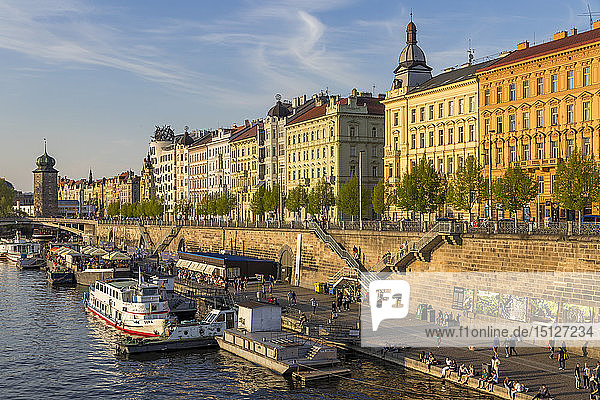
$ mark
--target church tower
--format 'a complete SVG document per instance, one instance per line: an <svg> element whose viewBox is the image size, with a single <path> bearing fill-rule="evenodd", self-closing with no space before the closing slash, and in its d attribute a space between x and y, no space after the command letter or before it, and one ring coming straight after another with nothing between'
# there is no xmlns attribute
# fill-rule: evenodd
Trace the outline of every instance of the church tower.
<svg viewBox="0 0 600 400"><path fill-rule="evenodd" d="M411 20L407 26L406 30L407 34L406 46L402 51L399 57L399 64L394 71L395 76L392 89L406 88L410 88L418 86L433 77L431 73L432 68L427 65L425 55L423 51L417 44L417 30L411 16Z"/></svg>
<svg viewBox="0 0 600 400"><path fill-rule="evenodd" d="M37 168L32 171L34 176L34 216L39 217L50 217L58 215L58 172L54 167L55 163L55 159L48 155L46 149L46 143L44 140L44 154L37 158L36 162Z"/></svg>

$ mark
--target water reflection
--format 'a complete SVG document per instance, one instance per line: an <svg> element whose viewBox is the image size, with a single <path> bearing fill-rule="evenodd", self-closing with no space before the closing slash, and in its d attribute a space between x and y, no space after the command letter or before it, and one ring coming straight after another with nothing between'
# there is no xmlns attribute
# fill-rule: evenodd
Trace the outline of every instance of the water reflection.
<svg viewBox="0 0 600 400"><path fill-rule="evenodd" d="M391 365L348 355L347 364L353 371L352 380L335 380L300 388L290 380L272 373L264 368L218 349L147 356L124 360L115 357L114 344L119 336L118 332L84 310L82 300L85 287L53 287L46 282L44 273L40 271L20 271L11 266L0 264L0 327L4 351L0 352L0 391L2 398L17 399L45 398L60 399L86 398L147 399L177 398L196 399L276 399L295 400L324 399L408 399L425 400L474 398L479 399L492 399L451 385L445 385L438 380Z"/></svg>

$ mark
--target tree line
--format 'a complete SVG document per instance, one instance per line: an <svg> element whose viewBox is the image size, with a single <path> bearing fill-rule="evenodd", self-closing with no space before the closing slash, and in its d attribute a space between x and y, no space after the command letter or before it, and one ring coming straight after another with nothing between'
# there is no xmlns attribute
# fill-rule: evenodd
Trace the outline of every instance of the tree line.
<svg viewBox="0 0 600 400"><path fill-rule="evenodd" d="M146 201L133 203L129 203L111 202L107 208L107 215L112 216L135 217L133 218L146 217L157 217L162 215L164 210L162 199L154 198Z"/></svg>

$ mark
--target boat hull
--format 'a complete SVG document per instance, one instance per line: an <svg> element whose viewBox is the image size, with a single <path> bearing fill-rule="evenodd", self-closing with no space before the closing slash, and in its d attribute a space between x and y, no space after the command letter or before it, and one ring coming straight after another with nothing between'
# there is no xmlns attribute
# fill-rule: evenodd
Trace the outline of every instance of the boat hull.
<svg viewBox="0 0 600 400"><path fill-rule="evenodd" d="M197 339L167 340L151 340L140 343L118 343L116 350L118 354L126 355L147 353L152 352L164 352L186 350L218 347L217 341L213 338L199 338Z"/></svg>
<svg viewBox="0 0 600 400"><path fill-rule="evenodd" d="M75 283L75 277L73 271L65 271L47 270L47 277L49 282L54 285L72 284Z"/></svg>
<svg viewBox="0 0 600 400"><path fill-rule="evenodd" d="M118 330L122 331L129 334L148 337L158 337L161 335L154 332L149 332L140 328L122 324L117 324L114 320L103 314L99 311L95 309L88 304L86 304L86 309L90 312L104 321L104 322Z"/></svg>
<svg viewBox="0 0 600 400"><path fill-rule="evenodd" d="M23 269L38 269L44 266L45 266L45 262L42 258L34 257L30 257L26 258L21 258L16 261L16 264L18 268Z"/></svg>
<svg viewBox="0 0 600 400"><path fill-rule="evenodd" d="M232 343L227 342L221 337L215 337L220 348L234 354L251 362L267 368L278 374L285 375L291 373L291 366L273 359L268 358L254 352L249 351Z"/></svg>

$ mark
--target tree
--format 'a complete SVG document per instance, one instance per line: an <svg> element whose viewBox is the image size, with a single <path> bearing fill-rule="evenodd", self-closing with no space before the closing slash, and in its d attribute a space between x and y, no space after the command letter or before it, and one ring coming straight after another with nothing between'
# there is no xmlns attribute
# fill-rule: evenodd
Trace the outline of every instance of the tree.
<svg viewBox="0 0 600 400"><path fill-rule="evenodd" d="M445 199L445 181L424 156L412 169L409 173L405 174L402 178L396 189L396 203L398 207L407 211L416 211L422 213L430 213L436 211L440 205L444 203Z"/></svg>
<svg viewBox="0 0 600 400"><path fill-rule="evenodd" d="M593 158L581 153L576 151L569 156L566 161L562 161L558 166L556 172L553 190L555 200L563 207L570 210L577 210L579 214L579 221L581 221L581 214L584 207L600 199L600 173L597 164Z"/></svg>
<svg viewBox="0 0 600 400"><path fill-rule="evenodd" d="M382 217L386 213L389 208L391 204L391 197L386 187L385 181L382 177L378 182L376 186L374 187L372 197L372 206L374 211Z"/></svg>
<svg viewBox="0 0 600 400"><path fill-rule="evenodd" d="M180 199L180 200L176 202L175 206L175 210L174 210L177 215L186 216L190 215L192 212L192 205L190 201L186 199Z"/></svg>
<svg viewBox="0 0 600 400"><path fill-rule="evenodd" d="M0 217L5 217L14 214L14 209L13 207L15 195L15 191L7 181L3 178L0 178Z"/></svg>
<svg viewBox="0 0 600 400"><path fill-rule="evenodd" d="M107 214L110 216L115 216L120 214L120 210L121 204L118 202L114 202L110 203L107 209Z"/></svg>
<svg viewBox="0 0 600 400"><path fill-rule="evenodd" d="M264 204L264 200L266 193L266 189L262 186L254 192L251 200L250 207L251 210L254 215L260 215L264 214L265 210Z"/></svg>
<svg viewBox="0 0 600 400"><path fill-rule="evenodd" d="M509 210L514 213L515 223L516 227L517 219L516 211L532 200L537 196L538 190L537 184L532 176L517 166L518 167L509 167L506 171L503 176L496 179L492 186L493 193L498 203L502 205L503 209Z"/></svg>
<svg viewBox="0 0 600 400"><path fill-rule="evenodd" d="M235 195L231 193L226 189L221 193L220 193L216 199L216 214L222 216L230 214L237 206L237 199Z"/></svg>
<svg viewBox="0 0 600 400"><path fill-rule="evenodd" d="M472 209L476 203L486 198L488 185L485 179L480 165L477 159L473 156L469 154L464 164L451 179L448 184L447 197L448 202L457 209L469 212L469 220L471 219Z"/></svg>
<svg viewBox="0 0 600 400"><path fill-rule="evenodd" d="M360 215L358 202L359 196L359 182L358 177L354 175L348 180L344 184L340 190L336 203L341 212L342 212L353 217ZM362 196L361 207L364 215L369 206L369 198L367 190L362 190Z"/></svg>
<svg viewBox="0 0 600 400"><path fill-rule="evenodd" d="M273 188L267 190L263 199L263 204L265 212L269 212L278 210L279 204L279 184L274 184Z"/></svg>
<svg viewBox="0 0 600 400"><path fill-rule="evenodd" d="M308 201L308 196L305 188L301 186L297 186L290 190L287 197L285 201L285 206L290 212L295 213L296 217L299 215L301 209L307 207Z"/></svg>
<svg viewBox="0 0 600 400"><path fill-rule="evenodd" d="M331 206L335 205L335 197L333 193L333 190L329 182L325 179L321 179L311 190L308 196L308 210L312 215L321 214L325 214Z"/></svg>

